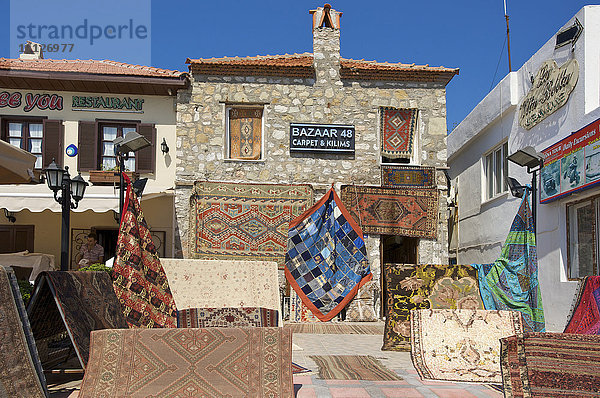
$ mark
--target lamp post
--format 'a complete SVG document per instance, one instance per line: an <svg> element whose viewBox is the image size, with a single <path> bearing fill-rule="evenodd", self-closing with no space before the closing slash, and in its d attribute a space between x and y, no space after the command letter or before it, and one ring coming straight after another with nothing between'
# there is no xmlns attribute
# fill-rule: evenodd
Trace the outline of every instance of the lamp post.
<svg viewBox="0 0 600 398"><path fill-rule="evenodd" d="M69 241L70 219L70 210L78 207L78 203L83 197L88 183L79 175L71 179L68 170L68 165L63 169L57 165L54 158L50 165L44 170L48 186L53 191L55 201L61 204L62 214L61 239L61 271L68 271L69 267ZM59 189L62 193L58 196Z"/></svg>
<svg viewBox="0 0 600 398"><path fill-rule="evenodd" d="M533 147L529 146L521 149L506 158L508 160L522 167L526 167L528 173L532 174L532 181L531 185L532 195L532 214L534 222L534 232L536 232L537 226L536 220L537 206L537 171L543 167L544 159L542 154L537 152ZM522 186L513 178L508 177L508 183L514 196L519 196L514 193L527 187Z"/></svg>
<svg viewBox="0 0 600 398"><path fill-rule="evenodd" d="M124 183L123 172L125 167L123 162L129 157L129 153L138 151L147 147L151 146L151 143L142 135L134 131L130 131L123 137L117 137L113 142L117 159L120 174L119 197L119 203L118 222L120 223L122 216L124 201Z"/></svg>

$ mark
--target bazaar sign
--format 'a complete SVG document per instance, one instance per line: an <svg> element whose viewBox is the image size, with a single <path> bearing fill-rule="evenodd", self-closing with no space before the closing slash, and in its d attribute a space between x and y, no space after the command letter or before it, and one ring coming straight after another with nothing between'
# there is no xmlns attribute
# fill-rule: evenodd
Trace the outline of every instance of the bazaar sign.
<svg viewBox="0 0 600 398"><path fill-rule="evenodd" d="M316 152L333 153L354 154L355 148L355 126L351 125L345 125L301 123L290 123L290 152Z"/></svg>
<svg viewBox="0 0 600 398"><path fill-rule="evenodd" d="M573 59L558 67L556 62L552 60L544 62L538 71L533 81L532 88L524 98L519 110L519 122L522 127L529 130L558 109L565 105L578 80L579 74L579 68L577 60Z"/></svg>
<svg viewBox="0 0 600 398"><path fill-rule="evenodd" d="M541 170L540 187L540 202L545 203L566 195L600 183L600 118L585 127L579 130L543 151L544 159L544 164Z"/></svg>

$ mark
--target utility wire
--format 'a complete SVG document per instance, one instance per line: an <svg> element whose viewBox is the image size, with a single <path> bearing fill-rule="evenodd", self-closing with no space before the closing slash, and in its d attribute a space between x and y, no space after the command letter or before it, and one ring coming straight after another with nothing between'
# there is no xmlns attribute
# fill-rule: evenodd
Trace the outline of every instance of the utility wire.
<svg viewBox="0 0 600 398"><path fill-rule="evenodd" d="M505 45L506 45L507 37L505 36L504 42L502 46L501 52L499 57L496 69L491 83L489 91L491 91L494 85L494 83L498 70L502 57Z"/></svg>

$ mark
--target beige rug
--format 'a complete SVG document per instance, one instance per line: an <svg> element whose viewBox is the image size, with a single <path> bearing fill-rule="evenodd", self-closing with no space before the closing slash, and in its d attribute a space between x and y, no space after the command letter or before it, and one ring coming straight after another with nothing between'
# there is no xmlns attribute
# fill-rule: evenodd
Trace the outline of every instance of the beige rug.
<svg viewBox="0 0 600 398"><path fill-rule="evenodd" d="M468 382L502 383L500 363L500 339L523 332L522 320L520 312L509 311L465 310L449 309L411 310L411 351L413 363L421 378L425 379Z"/></svg>
<svg viewBox="0 0 600 398"><path fill-rule="evenodd" d="M309 356L318 365L319 371L319 378L323 379L340 380L359 380L382 381L394 381L403 380L398 375L381 364L378 360L371 356L351 355L329 355L325 356Z"/></svg>

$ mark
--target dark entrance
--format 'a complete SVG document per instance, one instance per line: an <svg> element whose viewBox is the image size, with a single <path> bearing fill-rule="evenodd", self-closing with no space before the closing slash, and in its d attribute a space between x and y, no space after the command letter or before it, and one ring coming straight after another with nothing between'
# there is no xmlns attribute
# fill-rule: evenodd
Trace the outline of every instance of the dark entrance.
<svg viewBox="0 0 600 398"><path fill-rule="evenodd" d="M385 274L384 270L387 264L417 264L417 251L419 239L417 238L393 235L381 235L380 252L382 268L381 284L382 282L381 290L382 294L381 301L381 316L383 317L387 312L387 298Z"/></svg>

